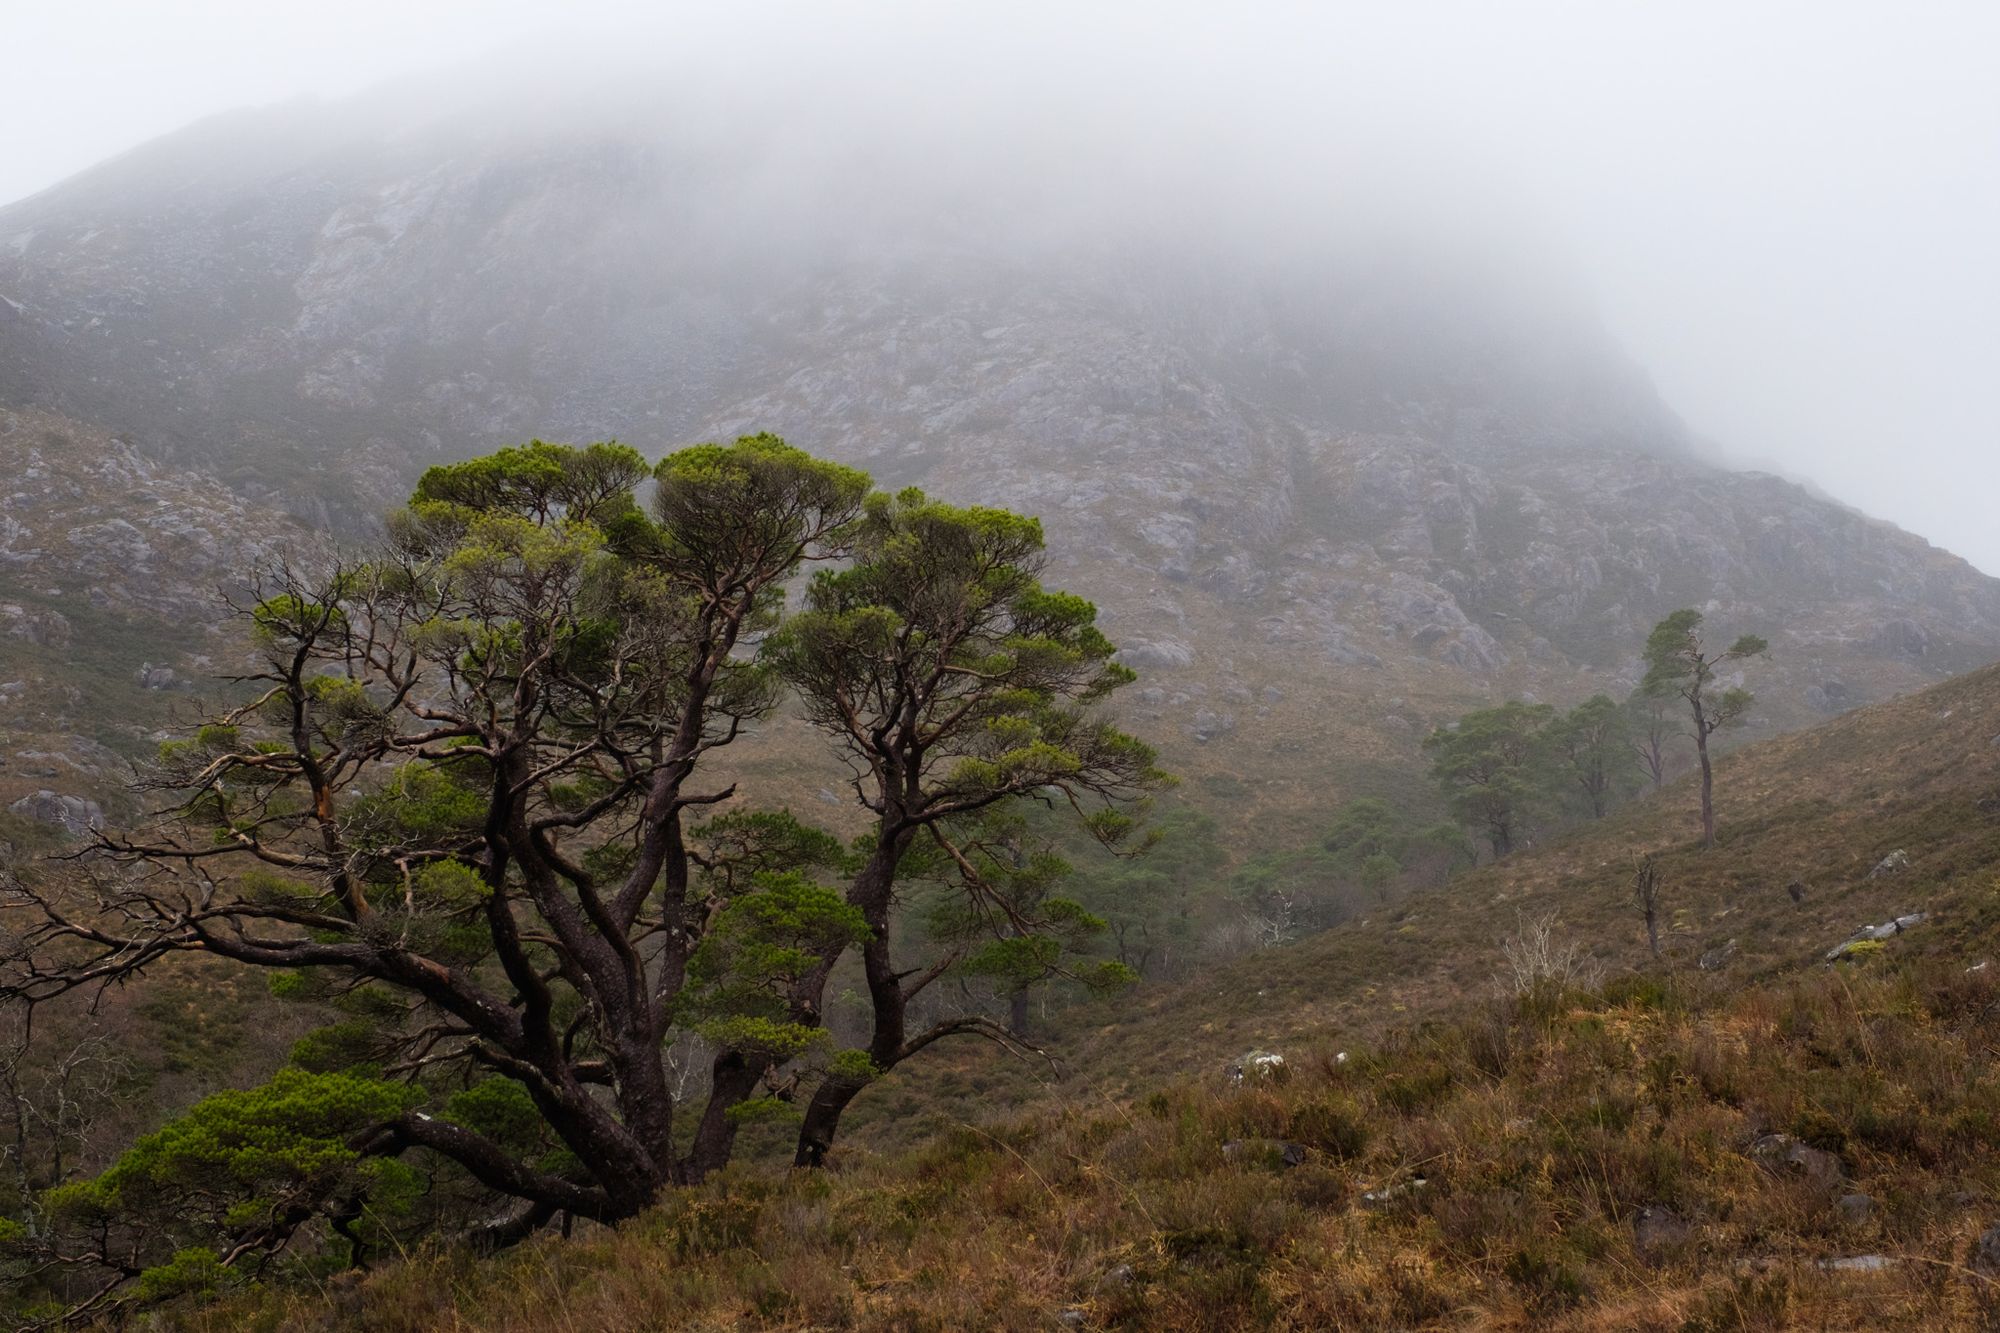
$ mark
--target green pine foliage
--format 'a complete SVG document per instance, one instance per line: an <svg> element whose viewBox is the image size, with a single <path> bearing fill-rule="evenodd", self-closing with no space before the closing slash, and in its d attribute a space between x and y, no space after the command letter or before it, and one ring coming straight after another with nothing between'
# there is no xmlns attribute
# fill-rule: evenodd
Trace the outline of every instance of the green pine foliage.
<svg viewBox="0 0 2000 1333"><path fill-rule="evenodd" d="M1555 718L1555 710L1548 705L1512 702L1468 713L1451 726L1432 733L1423 744L1431 759L1431 772L1454 814L1487 841L1495 857L1506 855L1530 832L1544 788L1540 770L1544 731Z"/></svg>
<svg viewBox="0 0 2000 1333"><path fill-rule="evenodd" d="M914 1029L905 1022L915 992L947 976L1005 999L1046 983L1100 991L1131 979L1049 836L1017 857L1027 808L1063 813L1061 836L1112 849L1131 843L1149 794L1167 783L1147 745L1113 726L1098 706L1130 679L1086 599L1042 585L1043 533L1033 517L870 491L867 476L759 435L677 451L652 467L625 445L533 443L427 471L371 552L246 572L252 697L162 747L149 786L167 797L151 826L102 838L109 893L85 916L38 888L38 948L0 982L0 996L30 1005L143 973L178 955L266 973L270 994L321 1016L269 1084L206 1098L93 1177L33 1201L40 1272L81 1267L104 1281L93 1308L205 1289L255 1263L357 1261L434 1231L501 1245L565 1217L616 1224L729 1164L740 1126L793 1118L820 1153L849 1099L942 1036L1007 1033L985 1013ZM717 753L778 709L799 709L855 771L871 830L849 847L717 774ZM836 1041L825 1016L858 963L874 1035L862 1048ZM78 1240L78 1228L117 1229L134 1262Z"/></svg>

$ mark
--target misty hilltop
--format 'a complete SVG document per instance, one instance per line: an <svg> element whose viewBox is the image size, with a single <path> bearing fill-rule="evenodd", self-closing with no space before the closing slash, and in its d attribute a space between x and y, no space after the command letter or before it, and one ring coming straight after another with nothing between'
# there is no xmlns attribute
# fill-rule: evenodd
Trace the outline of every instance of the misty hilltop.
<svg viewBox="0 0 2000 1333"><path fill-rule="evenodd" d="M1 159L0 540L0 1326L87 1328L1528 1328L2000 1327L2000 577L1990 498L2000 399L1981 391L2000 350L2000 109L1984 66L2000 17L1686 7L803 4L359 4L338 14L197 4L24 13L3 104L29 132Z"/></svg>
<svg viewBox="0 0 2000 1333"><path fill-rule="evenodd" d="M163 465L213 474L248 500L356 535L428 465L526 439L619 439L648 451L765 429L899 485L1042 516L1056 582L1093 597L1142 680L1126 703L1214 798L1293 808L1337 788L1415 771L1421 737L1467 704L1511 692L1561 703L1634 686L1645 630L1678 605L1700 606L1718 626L1768 635L1772 660L1754 666L1762 726L1786 728L2000 656L2000 584L1922 540L1780 479L1716 467L1558 271L1500 243L1409 220L1436 213L1374 190L1366 162L1341 177L1186 188L1168 146L1113 164L1081 151L1056 163L1003 160L990 142L911 131L865 147L818 138L790 103L740 119L702 113L694 95L652 118L586 116L567 103L512 109L439 91L418 110L361 102L228 115L164 138L0 212L0 400L89 423ZM27 532L41 520L28 494L11 498L6 521Z"/></svg>

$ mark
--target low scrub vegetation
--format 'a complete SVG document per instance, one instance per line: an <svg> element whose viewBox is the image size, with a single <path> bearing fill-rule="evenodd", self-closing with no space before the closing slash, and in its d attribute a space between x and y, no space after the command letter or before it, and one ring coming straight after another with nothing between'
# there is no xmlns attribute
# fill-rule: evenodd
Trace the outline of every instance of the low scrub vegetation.
<svg viewBox="0 0 2000 1333"><path fill-rule="evenodd" d="M242 1290L170 1312L169 1326L193 1330L331 1326L374 1329L907 1328L1406 1328L1467 1326L1685 1330L1876 1326L1986 1327L2000 1315L2000 1275L1987 1271L1979 1239L2000 1217L2000 1081L1986 1052L2000 1039L2000 976L1937 961L1897 968L1880 958L1732 993L1710 977L1631 974L1587 992L1548 985L1389 1033L1367 1051L1299 1050L1268 1075L1192 1077L1125 1105L1079 1103L987 1127L963 1124L916 1151L839 1158L827 1173L731 1171L612 1232L534 1243L492 1261L428 1249L376 1276L323 1274L323 1284Z"/></svg>

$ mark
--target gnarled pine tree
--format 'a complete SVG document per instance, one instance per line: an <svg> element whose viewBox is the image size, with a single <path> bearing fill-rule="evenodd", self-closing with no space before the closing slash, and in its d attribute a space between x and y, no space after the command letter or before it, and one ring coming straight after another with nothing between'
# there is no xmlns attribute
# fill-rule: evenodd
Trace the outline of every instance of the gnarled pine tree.
<svg viewBox="0 0 2000 1333"><path fill-rule="evenodd" d="M846 894L868 927L862 955L871 1014L867 1070L830 1070L812 1093L799 1134L797 1161L806 1166L821 1161L849 1104L870 1077L893 1068L941 1037L971 1031L1006 1040L1007 1031L981 1015L952 1016L912 1031L911 1002L965 956L951 947L916 962L897 963L890 926L899 869L920 841L955 867L974 902L986 906L1015 964L1057 940L1069 905L1026 908L960 840L957 831L1015 801L1035 799L1073 809L1091 832L1114 841L1130 822L1123 809L1163 781L1149 748L1095 716L1088 707L1134 677L1116 662L1089 601L1040 586L1043 540L1039 522L1000 510L946 506L912 489L871 498L857 533L853 565L816 574L803 610L789 618L769 642L769 659L802 699L809 721L832 739L849 766L856 798L873 819L866 855Z"/></svg>
<svg viewBox="0 0 2000 1333"><path fill-rule="evenodd" d="M616 1223L727 1162L741 1121L810 1089L798 1155L819 1161L847 1104L871 1078L948 1034L1007 1032L976 1012L909 1029L909 1000L955 966L1002 963L1009 980L1068 971L1063 949L1086 916L1045 888L1009 883L990 845L1010 803L1040 800L1115 843L1136 800L1161 781L1149 749L1097 718L1091 706L1127 680L1086 601L1039 586L1040 526L1015 514L869 494L867 477L762 436L680 451L651 469L628 448L534 444L428 472L373 559L267 571L244 610L261 666L239 680L248 700L163 752L153 787L169 799L157 828L102 836L88 859L97 897L30 884L10 904L32 914L0 993L26 1005L124 980L173 955L198 953L272 971L275 990L318 999L348 1016L304 1041L267 1087L215 1097L45 1204L47 1221L89 1237L65 1255L109 1274L89 1304L210 1281L218 1268L280 1252L314 1218L360 1255L391 1217L423 1217L424 1228L505 1204L476 1236L503 1244L562 1214ZM873 829L853 851L784 814L737 805L710 760L789 688L850 764ZM955 930L913 968L890 961L897 879L920 842L932 882L948 877L967 897ZM829 977L857 945L873 1013L866 1051L834 1051L820 1013ZM682 1107L674 1062L695 1036L709 1056L706 1084ZM812 579L803 611L785 616L786 583L816 560L846 561ZM412 1188L405 1160L442 1165L449 1189Z"/></svg>
<svg viewBox="0 0 2000 1333"><path fill-rule="evenodd" d="M496 1231L515 1235L561 1212L615 1222L727 1159L736 1108L776 1062L798 1055L808 1036L765 1015L736 1013L717 935L759 936L758 948L817 959L855 939L859 926L834 890L816 889L804 874L832 858L782 829L694 831L688 820L733 793L696 782L708 756L776 702L780 682L743 649L778 620L786 583L806 560L842 553L868 488L865 476L761 437L674 453L655 469L651 518L633 499L650 470L631 449L536 444L426 473L378 558L309 571L290 564L264 575L246 612L263 665L243 679L257 696L164 752L155 786L173 794L168 818L147 835L106 835L97 849L101 901L74 906L42 893L27 955L5 989L26 1002L130 976L168 954L197 952L284 972L321 994L378 993L393 1016L373 1033L369 1064L390 1079L493 1077L510 1083L561 1144L563 1165L520 1155L490 1134L391 1097L398 1111L349 1128L348 1150L366 1157L428 1148L520 1206ZM706 1107L680 1142L664 1058L671 1029L703 1022L723 1033ZM739 929L776 898L785 904L754 931Z"/></svg>

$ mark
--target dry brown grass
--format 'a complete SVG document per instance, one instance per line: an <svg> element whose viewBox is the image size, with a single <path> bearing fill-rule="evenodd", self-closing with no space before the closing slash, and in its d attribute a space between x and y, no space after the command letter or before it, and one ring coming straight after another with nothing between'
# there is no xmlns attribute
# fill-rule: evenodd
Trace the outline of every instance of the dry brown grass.
<svg viewBox="0 0 2000 1333"><path fill-rule="evenodd" d="M1734 754L1720 771L1723 847L1701 854L1683 791L1644 804L1374 919L1234 963L1206 980L1084 1013L1067 1036L1075 1073L1055 1083L964 1052L871 1092L872 1125L827 1174L795 1175L753 1162L621 1231L542 1241L491 1261L424 1252L357 1283L241 1291L167 1321L188 1330L313 1327L406 1330L1165 1328L1688 1330L1996 1326L2000 1284L1970 1263L1975 1237L2000 1222L2000 964L1979 970L2000 919L2000 670ZM1500 948L1517 912L1559 914L1605 965L1608 981L1586 992L1545 985L1502 997ZM1657 854L1677 932L1655 966L1627 891L1633 854ZM1844 1182L1832 1186L1762 1165L1746 1150L1763 1133L1782 1133L1837 1160ZM1818 956L1857 926L1914 909L1932 920L1856 962L1828 969ZM1283 1080L1231 1087L1222 1064L1253 1044L1287 1053ZM1686 1234L1649 1250L1634 1232L1642 1209L1670 1209ZM1699 971L1693 960L1731 937L1740 947L1721 971ZM1901 847L1913 868L1871 881L1870 866ZM1834 1202L1848 1188L1873 1198L1867 1217L1849 1217ZM1879 1272L1828 1268L1861 1254L1886 1258ZM1286 1169L1280 1142L1303 1144L1304 1162Z"/></svg>
<svg viewBox="0 0 2000 1333"><path fill-rule="evenodd" d="M1879 960L1743 990L1656 981L1493 1003L1459 1023L1405 1027L1344 1063L1298 1061L1283 1080L1233 1088L1218 1078L1179 1082L1129 1106L1045 1113L988 1129L963 1127L898 1156L852 1157L842 1172L801 1175L740 1171L617 1232L536 1243L493 1261L429 1252L330 1295L275 1287L173 1315L170 1326L190 1330L321 1327L381 1330L958 1329L1134 1328L1548 1328L1553 1329L1982 1328L2000 1312L2000 1286L1966 1264L1973 1238L2000 1219L2000 1082L1987 1051L2000 1037L2000 978L1938 962L1898 967ZM1835 1155L1846 1179L1832 1187L1760 1165L1746 1149L1762 1133L1783 1132ZM1687 1226L1683 1239L1650 1251L1635 1241L1635 1218L1644 1209L1671 1209ZM1891 1261L1879 1273L1829 1270L1826 1261L1873 1253ZM1872 1215L1852 1220L1834 1202L1848 1188L1873 1196ZM1302 1142L1306 1160L1289 1170L1264 1139Z"/></svg>
<svg viewBox="0 0 2000 1333"><path fill-rule="evenodd" d="M1691 970L1702 955L1735 939L1739 948L1719 975L1740 982L1810 965L1859 926L1922 909L1932 921L1892 944L1893 952L1984 956L1997 917L1991 868L2000 866L2000 697L2000 668L1988 668L1914 695L1847 715L1814 730L1757 743L1724 758L1716 780L1721 846L1701 851L1693 787L1683 782L1554 841L1293 945L1240 957L1183 986L1161 987L1076 1013L1062 1035L1076 1083L1124 1096L1191 1068L1227 1061L1249 1048L1363 1040L1382 1027L1491 993L1505 969L1504 944L1520 922L1557 914L1566 933L1614 975L1654 967L1629 886L1636 857L1653 852L1663 881L1666 970ZM1041 1098L1045 1090L1019 1077L1008 1084L1003 1067L986 1074L981 1097ZM1871 881L1867 873L1884 855L1900 848L1913 859L1909 871ZM927 1105L913 1090L897 1107L906 1117ZM1787 888L1801 882L1804 901L1794 904ZM959 1053L968 1070L991 1063Z"/></svg>

